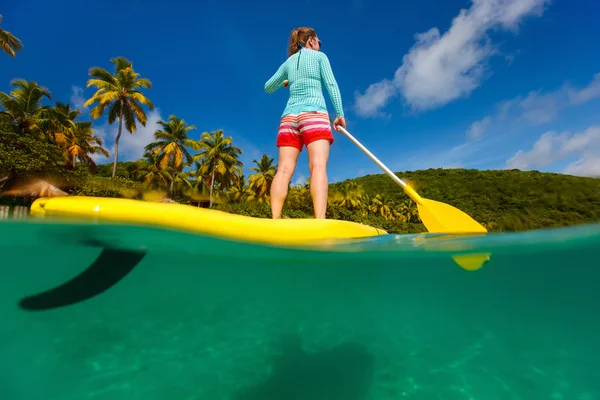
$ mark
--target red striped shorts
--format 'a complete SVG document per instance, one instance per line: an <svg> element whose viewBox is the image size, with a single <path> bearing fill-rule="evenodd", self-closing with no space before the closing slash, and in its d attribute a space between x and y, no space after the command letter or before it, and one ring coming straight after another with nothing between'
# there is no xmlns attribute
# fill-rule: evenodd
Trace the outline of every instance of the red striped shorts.
<svg viewBox="0 0 600 400"><path fill-rule="evenodd" d="M327 112L315 111L313 112L303 112L299 114L291 114L284 116L281 120L278 133L277 142L277 147L286 146L291 146L296 148L301 151L303 146L320 139L328 140L331 145L334 140Z"/></svg>

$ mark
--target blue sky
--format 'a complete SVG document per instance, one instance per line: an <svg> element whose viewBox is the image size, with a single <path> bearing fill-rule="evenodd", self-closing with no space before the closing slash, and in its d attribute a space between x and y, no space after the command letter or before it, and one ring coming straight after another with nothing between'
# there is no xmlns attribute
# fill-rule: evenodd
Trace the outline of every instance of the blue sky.
<svg viewBox="0 0 600 400"><path fill-rule="evenodd" d="M286 4L280 1L244 2L215 2L107 0L101 6L88 2L65 0L54 3L38 0L4 3L2 28L16 34L26 46L14 60L5 55L0 64L0 90L9 91L11 78L34 80L50 89L54 101L71 101L78 106L94 92L85 87L90 66L113 68L109 58L123 55L133 61L135 69L154 83L148 94L157 108L148 115L148 126L120 140L120 161L137 159L160 121L175 113L198 128L193 135L222 128L244 152L242 159L247 168L264 153L277 157L275 142L279 118L287 100L286 89L270 95L264 92L264 84L285 59L289 32L298 25L315 27L329 58L342 93L349 131L394 171L447 167L490 169L516 168L600 176L600 53L598 49L600 3L596 0L432 0L388 2L359 0L323 2L307 0ZM329 165L330 182L382 171L341 134L336 132ZM105 138L107 148L112 149L116 126L110 127L103 118L95 121L97 132ZM293 181L300 181L308 176L307 155L303 150ZM332 105L325 93L330 112Z"/></svg>

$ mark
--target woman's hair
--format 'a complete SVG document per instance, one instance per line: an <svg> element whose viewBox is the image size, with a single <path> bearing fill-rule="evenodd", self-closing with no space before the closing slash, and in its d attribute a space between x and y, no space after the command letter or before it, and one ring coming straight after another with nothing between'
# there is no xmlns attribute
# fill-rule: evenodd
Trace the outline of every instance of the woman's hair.
<svg viewBox="0 0 600 400"><path fill-rule="evenodd" d="M291 32L288 50L288 56L292 55L299 51L301 46L305 46L308 39L312 36L316 36L316 33L314 29L306 27L301 27L295 29Z"/></svg>

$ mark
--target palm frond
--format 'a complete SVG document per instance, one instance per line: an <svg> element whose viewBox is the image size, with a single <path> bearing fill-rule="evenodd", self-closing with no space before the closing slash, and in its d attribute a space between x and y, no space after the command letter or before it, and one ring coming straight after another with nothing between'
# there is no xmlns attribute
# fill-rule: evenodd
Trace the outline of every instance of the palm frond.
<svg viewBox="0 0 600 400"><path fill-rule="evenodd" d="M110 59L110 60L115 66L115 72L118 72L117 73L121 71L132 67L132 62L130 61L126 58L122 56L121 56Z"/></svg>
<svg viewBox="0 0 600 400"><path fill-rule="evenodd" d="M0 48L8 54L14 58L16 57L16 52L22 51L24 47L23 42L10 32L2 29L0 29Z"/></svg>
<svg viewBox="0 0 600 400"><path fill-rule="evenodd" d="M135 102L130 99L126 99L126 107L123 108L127 108L130 110L129 112L134 114L138 121L144 126L145 126L147 121L147 117L145 112L138 103ZM135 129L135 121L133 121L134 127L134 131ZM132 131L130 130L130 132L134 132Z"/></svg>
<svg viewBox="0 0 600 400"><path fill-rule="evenodd" d="M145 96L141 93L137 92L129 92L129 98L143 105L147 106L150 110L154 110L154 106L152 102Z"/></svg>
<svg viewBox="0 0 600 400"><path fill-rule="evenodd" d="M122 107L122 115L125 122L125 126L128 131L132 134L137 130L136 120L134 115L130 107ZM118 102L114 104L119 104Z"/></svg>
<svg viewBox="0 0 600 400"><path fill-rule="evenodd" d="M150 80L146 78L140 78L136 80L133 86L134 89L143 88L147 89L151 89L152 88L152 84Z"/></svg>
<svg viewBox="0 0 600 400"><path fill-rule="evenodd" d="M103 104L101 103L91 109L90 112L90 116L94 119L96 119L102 116L105 110L106 106L106 104Z"/></svg>
<svg viewBox="0 0 600 400"><path fill-rule="evenodd" d="M110 85L111 90L116 90L118 83L113 75L105 69L101 67L93 67L88 70L89 75L96 79L90 79L87 83L87 87L94 86L98 85L97 88L103 88L106 84Z"/></svg>

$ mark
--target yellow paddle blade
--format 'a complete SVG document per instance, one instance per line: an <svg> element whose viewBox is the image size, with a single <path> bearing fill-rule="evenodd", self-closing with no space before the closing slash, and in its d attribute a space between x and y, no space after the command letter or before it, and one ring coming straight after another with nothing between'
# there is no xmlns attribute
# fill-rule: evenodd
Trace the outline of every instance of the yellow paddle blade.
<svg viewBox="0 0 600 400"><path fill-rule="evenodd" d="M480 253L478 254L469 254L457 256L452 256L453 260L462 268L469 271L476 271L480 269L486 262L490 260L491 254L489 253Z"/></svg>
<svg viewBox="0 0 600 400"><path fill-rule="evenodd" d="M462 211L450 205L430 199L421 198L421 204L417 204L419 215L422 222L430 233L484 233L488 230L471 217Z"/></svg>

